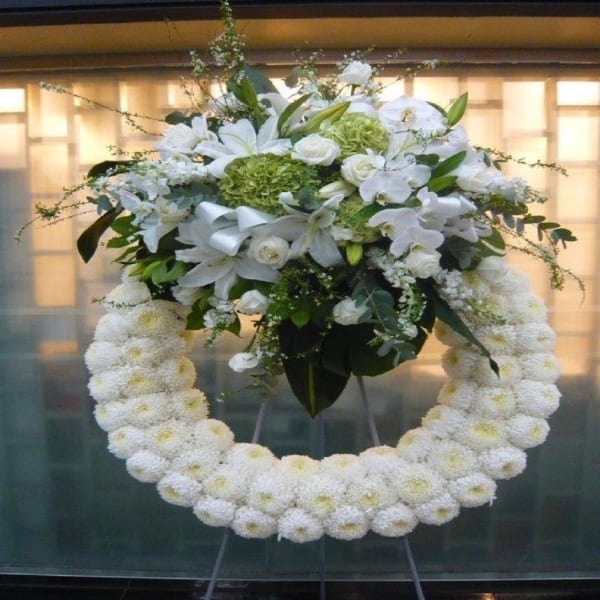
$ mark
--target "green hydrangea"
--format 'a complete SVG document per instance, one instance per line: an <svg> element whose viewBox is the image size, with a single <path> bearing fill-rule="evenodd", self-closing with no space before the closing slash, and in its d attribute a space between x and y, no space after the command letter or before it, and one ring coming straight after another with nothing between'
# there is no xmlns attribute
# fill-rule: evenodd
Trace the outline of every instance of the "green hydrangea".
<svg viewBox="0 0 600 600"><path fill-rule="evenodd" d="M364 206L362 199L357 194L343 200L338 207L337 214L336 225L353 230L353 234L352 242L367 243L375 241L381 237L378 230L367 225L368 218L361 218L356 215Z"/></svg>
<svg viewBox="0 0 600 600"><path fill-rule="evenodd" d="M388 142L388 132L384 125L375 117L360 112L345 113L344 115L320 134L331 139L338 144L341 150L340 158L345 158L354 154L364 154L368 148L377 153L383 152L387 148Z"/></svg>
<svg viewBox="0 0 600 600"><path fill-rule="evenodd" d="M317 168L292 159L286 156L279 156L271 154L258 154L245 157L241 157L233 161L227 166L225 176L219 183L220 192L226 204L234 208L243 205L274 214L281 215L286 214L279 201L279 195L283 192L290 192L294 194L304 188L311 188L315 189L321 186Z"/></svg>

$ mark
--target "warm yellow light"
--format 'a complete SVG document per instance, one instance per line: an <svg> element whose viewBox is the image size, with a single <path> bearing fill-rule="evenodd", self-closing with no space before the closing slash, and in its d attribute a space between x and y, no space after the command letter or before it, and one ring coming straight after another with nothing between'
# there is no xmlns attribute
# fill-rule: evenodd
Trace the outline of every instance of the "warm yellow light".
<svg viewBox="0 0 600 600"><path fill-rule="evenodd" d="M25 112L25 90L21 88L9 88L5 89L0 89L0 112L6 113Z"/></svg>
<svg viewBox="0 0 600 600"><path fill-rule="evenodd" d="M586 81L561 81L557 83L557 101L559 105L600 105L600 82Z"/></svg>

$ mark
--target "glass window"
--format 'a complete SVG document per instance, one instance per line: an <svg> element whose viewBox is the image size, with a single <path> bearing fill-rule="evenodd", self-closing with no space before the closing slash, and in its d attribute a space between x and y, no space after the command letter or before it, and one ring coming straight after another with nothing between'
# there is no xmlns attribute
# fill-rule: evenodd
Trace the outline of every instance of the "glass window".
<svg viewBox="0 0 600 600"><path fill-rule="evenodd" d="M39 89L36 75L0 76L0 173L2 267L0 350L0 567L3 572L176 577L208 577L222 532L202 525L189 510L163 503L153 486L130 479L123 464L106 451L106 435L94 423L83 357L102 309L92 300L103 296L119 276L109 254L101 253L85 266L75 254L75 239L96 215L85 213L49 228L33 225L18 246L13 239L15 231L32 217L34 205L53 202L64 185L77 184L92 164L108 158L115 147L130 152L150 147L160 126L155 120L139 120L148 133L129 127L116 114L84 101ZM562 407L551 419L552 432L546 444L529 452L528 470L516 479L499 483L498 497L492 506L466 510L458 519L440 528L421 526L410 537L421 575L434 579L600 577L600 521L598 512L600 437L599 221L600 83L595 69L587 73L539 69L504 72L488 67L483 74L458 71L425 73L396 87L444 105L467 90L472 102L464 121L474 143L491 145L528 161L559 162L569 170L569 177L515 163L505 165L511 175L523 175L553 199L539 211L573 229L580 240L563 253L563 264L579 275L586 285L585 298L571 280L563 292L550 291L543 267L517 253L511 260L529 270L534 287L548 303L562 365ZM440 345L432 340L417 361L367 383L383 442L393 444L403 431L418 425L444 379L439 363ZM52 73L52 79L75 93L123 109L160 117L182 103L177 72L121 70L101 75ZM318 578L318 546L314 543L301 546L278 540L254 541L233 538L222 571L222 578L245 579ZM326 541L327 577L344 579L408 579L400 542L370 535L357 542ZM263 440L279 454L318 453L318 427L289 396L283 383L271 403ZM351 382L341 401L325 414L326 453L359 451L371 445L355 384ZM231 337L215 348L195 350L200 385L213 399L220 391L241 389L248 381L227 369L227 357L240 343ZM228 421L239 440L249 440L260 400L249 391L212 406L213 414Z"/></svg>

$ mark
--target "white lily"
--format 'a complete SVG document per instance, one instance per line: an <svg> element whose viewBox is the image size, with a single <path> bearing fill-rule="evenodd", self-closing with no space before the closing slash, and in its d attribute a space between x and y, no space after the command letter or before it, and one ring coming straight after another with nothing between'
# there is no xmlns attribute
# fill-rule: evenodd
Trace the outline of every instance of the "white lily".
<svg viewBox="0 0 600 600"><path fill-rule="evenodd" d="M225 169L230 162L237 158L256 154L267 153L278 155L284 155L291 149L291 140L278 138L277 123L277 117L270 117L261 127L257 133L249 120L242 119L235 123L226 124L220 128L218 134L221 142L208 140L200 142L193 151L214 160L207 165L209 173L216 178L222 178L225 174Z"/></svg>

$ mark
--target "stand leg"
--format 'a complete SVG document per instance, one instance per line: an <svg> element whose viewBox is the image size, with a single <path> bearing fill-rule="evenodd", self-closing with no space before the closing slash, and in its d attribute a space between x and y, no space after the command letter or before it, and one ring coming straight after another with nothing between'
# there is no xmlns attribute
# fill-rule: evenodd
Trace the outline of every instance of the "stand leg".
<svg viewBox="0 0 600 600"><path fill-rule="evenodd" d="M361 375L356 377L365 414L373 443L376 445L381 445L381 441L377 430L375 421L370 402L366 393L364 381ZM405 535L402 539L407 560L413 583L418 600L426 600L422 588L421 583L408 539Z"/></svg>
<svg viewBox="0 0 600 600"><path fill-rule="evenodd" d="M320 600L326 600L326 590L325 567L326 564L325 559L325 536L322 536L319 541L319 580L320 584L319 589L319 596ZM325 425L322 413L317 416L318 438L318 451L320 458L323 458L325 453Z"/></svg>
<svg viewBox="0 0 600 600"><path fill-rule="evenodd" d="M227 527L224 531L219 549L211 574L204 600L212 600L213 595L224 558L228 543L230 531ZM261 403L258 414L251 442L256 443L260 436L264 422L267 408L267 401Z"/></svg>

